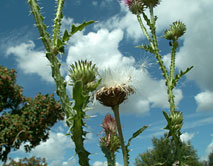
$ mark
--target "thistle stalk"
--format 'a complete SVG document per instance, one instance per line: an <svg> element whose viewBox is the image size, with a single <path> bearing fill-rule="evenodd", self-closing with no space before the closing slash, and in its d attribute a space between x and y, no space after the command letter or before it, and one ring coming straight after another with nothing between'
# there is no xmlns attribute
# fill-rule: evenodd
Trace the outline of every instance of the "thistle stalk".
<svg viewBox="0 0 213 166"><path fill-rule="evenodd" d="M128 166L128 155L127 148L126 148L123 135L122 130L120 119L119 110L119 105L115 105L117 106L112 107L112 109L114 113L115 118L117 126L119 136L122 152L123 154L124 166Z"/></svg>
<svg viewBox="0 0 213 166"><path fill-rule="evenodd" d="M89 96L81 91L81 93L77 93L82 89L83 83L80 81L75 82L73 90L75 93L73 99L75 100L75 104L72 108L72 102L70 102L69 98L66 91L66 86L67 84L60 72L60 68L61 64L57 57L58 53L64 53L64 46L71 36L75 33L84 29L88 25L94 22L94 21L85 22L80 25L76 27L76 26L72 25L71 31L69 33L66 29L64 33L61 40L59 36L60 32L61 22L63 17L62 8L63 8L64 0L57 0L57 7L56 16L54 20L53 33L53 39L51 40L48 33L46 29L47 26L43 23L44 18L40 13L40 8L38 5L36 0L28 0L29 6L30 4L31 11L35 19L36 25L38 29L43 43L46 50L46 58L49 60L52 72L52 76L56 84L56 93L60 98L62 107L65 113L66 117L66 122L71 132L71 137L75 145L75 150L79 157L79 164L82 166L89 166L89 159L88 157L90 153L85 150L84 145L84 140L86 133L83 129L85 125L84 121L82 121L86 118L84 110L89 100ZM99 84L95 82L91 82L87 86L87 91L90 92L96 89Z"/></svg>
<svg viewBox="0 0 213 166"><path fill-rule="evenodd" d="M55 46L57 46L57 39L59 39L59 35L60 31L61 23L63 16L62 10L64 2L64 0L57 0L57 5L58 3L57 7L56 16L54 20L55 23L53 27L53 39L52 39L54 47Z"/></svg>
<svg viewBox="0 0 213 166"><path fill-rule="evenodd" d="M144 19L149 27L151 31L151 38L149 35L143 23L139 12L137 15L137 18L141 28L146 37L149 42L149 46L144 45L138 47L144 49L149 52L154 54L156 58L162 72L165 82L166 88L167 86L168 101L170 105L170 115L168 116L166 112L163 111L165 117L168 123L168 124L165 129L169 129L169 135L167 136L172 136L176 146L176 151L175 153L178 159L180 165L181 165L182 159L182 155L180 150L182 145L182 143L180 139L183 117L181 112L176 111L176 107L174 99L175 97L173 91L179 79L185 74L192 69L193 66L189 68L185 69L187 70L183 72L182 71L178 74L175 77L175 62L176 50L178 46L178 38L184 34L186 29L185 25L183 23L179 22L175 22L171 25L169 30L166 30L164 34L164 38L171 40L173 40L169 42L172 47L171 54L171 58L170 71L168 72L164 64L161 56L159 52L157 37L156 38L155 23L156 19L154 15L153 9L153 5L150 0L150 5L148 5L149 10L150 14L150 20L142 10L141 14L142 14Z"/></svg>
<svg viewBox="0 0 213 166"><path fill-rule="evenodd" d="M47 31L46 30L46 26L43 22L43 17L40 13L40 8L38 5L36 0L28 0L29 6L30 4L31 11L34 17L36 24L37 27L39 31L41 38L46 50L47 51L46 56L49 61L51 65L52 72L52 76L56 83L56 92L57 94L60 98L62 106L65 112L68 117L71 115L72 115L72 109L71 105L72 105L66 92L66 83L64 79L61 75L60 70L60 63L58 60L57 56L57 52L55 52L51 43L51 40ZM59 0L60 2L60 4L63 3L64 0ZM58 9L59 10L62 10L62 7ZM61 13L59 11L56 12L59 13L57 12Z"/></svg>

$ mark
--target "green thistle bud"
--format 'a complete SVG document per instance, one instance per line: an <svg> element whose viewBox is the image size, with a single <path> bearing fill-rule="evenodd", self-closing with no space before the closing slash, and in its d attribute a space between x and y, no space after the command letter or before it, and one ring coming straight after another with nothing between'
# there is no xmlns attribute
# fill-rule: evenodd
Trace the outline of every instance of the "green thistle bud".
<svg viewBox="0 0 213 166"><path fill-rule="evenodd" d="M69 75L72 80L73 84L74 83L81 80L86 91L89 92L93 91L97 88L100 83L101 80L100 80L96 82L96 77L98 74L97 68L96 68L94 63L93 66L91 61L87 62L85 59L85 61L81 61L75 62L75 65L72 64L70 70L69 69L70 74Z"/></svg>
<svg viewBox="0 0 213 166"><path fill-rule="evenodd" d="M164 34L164 38L168 40L176 40L184 34L186 30L186 28L185 24L181 23L183 22L177 21L175 22L171 25L170 24L170 28L165 31Z"/></svg>
<svg viewBox="0 0 213 166"><path fill-rule="evenodd" d="M171 125L174 130L177 131L181 130L183 123L183 117L182 112L177 111L173 112L170 116L171 120Z"/></svg>
<svg viewBox="0 0 213 166"><path fill-rule="evenodd" d="M99 141L100 147L102 148L106 147L109 151L113 153L117 151L118 151L118 150L120 147L120 141L118 136L116 135L112 135L108 136L110 135L106 136L106 135L102 137L101 137Z"/></svg>
<svg viewBox="0 0 213 166"><path fill-rule="evenodd" d="M97 73L97 67L96 69L94 64L93 66L91 60L90 62L84 61L79 61L74 63L76 64L74 66L72 63L70 70L69 69L70 74L69 75L73 82L75 83L77 81L82 80L84 85L86 85L86 84L95 80Z"/></svg>

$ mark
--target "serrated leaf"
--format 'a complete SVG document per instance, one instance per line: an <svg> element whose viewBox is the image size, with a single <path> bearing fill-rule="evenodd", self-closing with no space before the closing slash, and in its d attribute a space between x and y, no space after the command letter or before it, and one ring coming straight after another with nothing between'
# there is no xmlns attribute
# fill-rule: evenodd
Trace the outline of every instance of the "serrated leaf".
<svg viewBox="0 0 213 166"><path fill-rule="evenodd" d="M93 23L95 23L95 21L91 20L92 21L84 22L78 26L72 25L70 33L70 37L71 36L76 33L76 32L81 31L87 26Z"/></svg>
<svg viewBox="0 0 213 166"><path fill-rule="evenodd" d="M130 147L130 144L133 138L134 139L135 138L142 133L145 129L149 127L150 126L145 126L147 125L144 126L135 132L133 134L131 138L129 138L128 143L126 146L128 148L129 145Z"/></svg>
<svg viewBox="0 0 213 166"><path fill-rule="evenodd" d="M146 51L151 53L154 54L154 51L150 45L149 45L143 44L145 45L137 46L136 47L136 48L140 48L145 50Z"/></svg>
<svg viewBox="0 0 213 166"><path fill-rule="evenodd" d="M185 75L187 73L194 67L192 66L190 67L189 67L184 71L180 71L180 73L178 74L176 74L175 79L173 81L174 86L176 86L177 83L179 79Z"/></svg>
<svg viewBox="0 0 213 166"><path fill-rule="evenodd" d="M163 112L165 119L166 117L167 122L171 121L170 120L169 116L168 115L164 110Z"/></svg>
<svg viewBox="0 0 213 166"><path fill-rule="evenodd" d="M62 37L62 41L65 42L69 40L70 36L68 31L67 30L66 28Z"/></svg>

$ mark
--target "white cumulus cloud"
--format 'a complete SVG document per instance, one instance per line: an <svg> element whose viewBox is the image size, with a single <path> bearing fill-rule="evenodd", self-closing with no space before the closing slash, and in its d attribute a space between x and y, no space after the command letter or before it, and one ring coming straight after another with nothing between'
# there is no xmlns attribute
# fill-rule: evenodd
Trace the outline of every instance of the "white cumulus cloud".
<svg viewBox="0 0 213 166"><path fill-rule="evenodd" d="M93 166L107 166L107 162L106 162L97 161L93 163ZM116 166L120 166L122 165L116 162Z"/></svg>
<svg viewBox="0 0 213 166"><path fill-rule="evenodd" d="M6 50L7 55L14 55L16 58L17 63L19 68L26 74L37 74L44 80L49 82L53 82L53 80L51 76L51 70L50 65L46 57L45 56L44 52L39 51L35 51L35 45L33 41L27 41L29 42L22 43L16 46L8 47L7 52Z"/></svg>
<svg viewBox="0 0 213 166"><path fill-rule="evenodd" d="M151 77L149 73L143 70L135 68L136 63L134 57L129 57L123 56L119 50L119 44L123 38L123 31L120 29L116 29L112 31L105 29L101 29L96 32L91 32L76 41L74 45L70 46L67 59L67 65L71 64L78 60L90 60L97 65L98 69L101 75L109 67L113 76L106 82L121 82L122 79L127 81L130 79L132 83L136 90L136 93L130 96L129 95L129 100L125 101L121 106L122 112L129 112L134 113L138 113L142 114L149 111L151 107L168 108L168 98L164 81L162 80L157 80ZM175 100L177 104L183 98L181 89L175 89L174 92L176 96ZM111 109L107 108L104 108L98 104L97 103L96 110L100 113L99 109L107 111Z"/></svg>
<svg viewBox="0 0 213 166"><path fill-rule="evenodd" d="M196 95L195 98L196 101L198 106L197 109L197 111L213 111L213 92L207 91L203 92L202 92Z"/></svg>
<svg viewBox="0 0 213 166"><path fill-rule="evenodd" d="M209 154L212 152L213 152L213 139L211 142L207 147L205 151L205 155L200 159L202 160L206 160L207 162Z"/></svg>
<svg viewBox="0 0 213 166"><path fill-rule="evenodd" d="M43 142L39 145L33 149L31 153L36 156L44 157L49 161L51 161L50 165L53 166L61 165L62 161L64 160L64 156L66 152L66 150L68 150L74 147L74 145L69 136L65 136L65 134L63 133L55 133L50 131L50 134L49 139L45 142Z"/></svg>
<svg viewBox="0 0 213 166"><path fill-rule="evenodd" d="M186 132L182 134L181 134L180 138L182 142L188 143L187 142L189 141L193 138L195 134L194 133L190 133Z"/></svg>

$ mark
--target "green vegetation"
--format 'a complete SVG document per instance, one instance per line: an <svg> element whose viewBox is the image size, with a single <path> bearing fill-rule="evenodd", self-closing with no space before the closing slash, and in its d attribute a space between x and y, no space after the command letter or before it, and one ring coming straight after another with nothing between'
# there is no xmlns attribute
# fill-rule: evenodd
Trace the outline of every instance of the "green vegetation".
<svg viewBox="0 0 213 166"><path fill-rule="evenodd" d="M172 166L177 160L178 162L178 156L175 155L175 149L176 147L172 139L167 137L167 134L164 134L164 137L162 137L159 139L154 137L152 140L153 145L153 149L147 151L147 152L140 154L139 155L136 159L135 165L138 166L161 166L159 165L166 166ZM182 161L185 165L192 166L199 166L200 164L198 160L198 156L197 156L196 152L190 142L186 143L182 143L181 149L181 153L183 156L183 161Z"/></svg>

